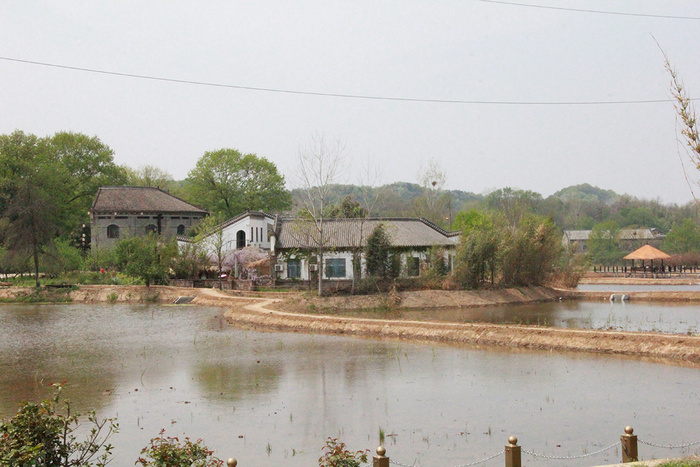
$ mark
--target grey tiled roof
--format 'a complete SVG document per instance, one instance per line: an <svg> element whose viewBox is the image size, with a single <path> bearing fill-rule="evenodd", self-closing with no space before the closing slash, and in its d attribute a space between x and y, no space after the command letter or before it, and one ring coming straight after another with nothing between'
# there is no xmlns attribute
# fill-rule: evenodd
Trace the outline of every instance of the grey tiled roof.
<svg viewBox="0 0 700 467"><path fill-rule="evenodd" d="M454 233L445 231L424 219L416 218L373 218L369 219L324 219L324 233L327 248L345 249L366 246L367 238L378 224L383 224L393 247L411 247L416 248L436 246L454 246L456 237ZM317 246L318 233L314 226L312 221L288 218L280 218L276 230L277 240L276 247L280 249L288 249L295 248L308 249Z"/></svg>
<svg viewBox="0 0 700 467"><path fill-rule="evenodd" d="M208 212L157 188L151 187L117 186L99 187L90 211L96 213L142 213L164 212L198 214L203 215Z"/></svg>
<svg viewBox="0 0 700 467"><path fill-rule="evenodd" d="M647 228L643 229L620 229L620 240L651 240L661 238L665 237L664 236L650 229ZM563 232L565 236L569 241L585 241L589 240L591 230L567 230Z"/></svg>

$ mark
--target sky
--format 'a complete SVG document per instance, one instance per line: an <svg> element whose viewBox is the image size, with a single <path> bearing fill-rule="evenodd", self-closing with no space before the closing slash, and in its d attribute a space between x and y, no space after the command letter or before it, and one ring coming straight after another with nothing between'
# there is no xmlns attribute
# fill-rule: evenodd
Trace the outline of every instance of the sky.
<svg viewBox="0 0 700 467"><path fill-rule="evenodd" d="M299 154L315 136L344 141L348 169L339 182L363 183L361 167L370 161L379 168L377 183L419 182L421 171L435 159L446 173L446 188L482 193L505 187L536 191L546 197L567 186L585 183L646 199L683 204L693 199L681 163L692 180L700 178L678 141L677 121L660 44L683 80L689 97L700 97L700 1L595 0L317 1L59 1L5 0L0 3L0 135L18 130L43 136L66 130L98 137L115 151L115 162L135 168L145 164L156 165L183 180L205 152L229 147L272 160L293 188ZM119 74L204 83L208 85L123 76Z"/></svg>

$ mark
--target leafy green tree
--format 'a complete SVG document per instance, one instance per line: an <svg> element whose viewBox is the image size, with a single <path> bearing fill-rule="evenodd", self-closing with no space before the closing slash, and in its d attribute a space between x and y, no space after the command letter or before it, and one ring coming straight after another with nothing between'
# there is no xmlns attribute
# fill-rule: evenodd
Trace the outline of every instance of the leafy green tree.
<svg viewBox="0 0 700 467"><path fill-rule="evenodd" d="M73 246L68 239L55 238L52 243L44 254L42 260L42 271L49 276L55 277L62 273L72 271L77 271L81 269L83 265L83 259L79 250Z"/></svg>
<svg viewBox="0 0 700 467"><path fill-rule="evenodd" d="M700 229L696 223L691 219L685 219L682 224L674 226L672 230L669 232L664 240L663 247L664 251L671 254L700 253Z"/></svg>
<svg viewBox="0 0 700 467"><path fill-rule="evenodd" d="M353 198L352 195L348 195L339 203L335 206L331 207L329 213L329 217L338 218L362 218L366 217L366 211L361 207L360 203Z"/></svg>
<svg viewBox="0 0 700 467"><path fill-rule="evenodd" d="M540 216L530 215L523 218L515 231L507 239L502 258L503 267L502 284L508 286L527 286L543 284L554 270L562 251L561 232L550 219L543 218Z"/></svg>
<svg viewBox="0 0 700 467"><path fill-rule="evenodd" d="M228 218L237 215L246 210L259 210L275 212L287 210L291 207L291 196L285 187L284 177L278 173L276 165L263 157L252 154L242 154L234 149L221 149L216 151L206 152L197 162L195 168L190 171L187 178L187 198L213 213L220 213Z"/></svg>
<svg viewBox="0 0 700 467"><path fill-rule="evenodd" d="M6 466L77 467L104 466L109 463L113 448L108 442L109 438L118 431L118 426L114 419L97 419L93 411L88 414L88 421L91 428L84 441L78 441L74 433L79 426L80 414L72 414L69 399L64 400L60 411L59 404L62 386L55 384L56 390L53 398L39 403L24 402L16 415L0 425L0 465Z"/></svg>
<svg viewBox="0 0 700 467"><path fill-rule="evenodd" d="M383 224L379 223L368 236L365 251L366 269L368 275L382 279L388 278L391 269L390 256L390 252L391 244L390 239Z"/></svg>
<svg viewBox="0 0 700 467"><path fill-rule="evenodd" d="M156 187L167 190L174 181L173 177L170 173L154 165L143 165L135 169L129 167L125 167L126 177L127 178L126 183L131 186L137 186Z"/></svg>
<svg viewBox="0 0 700 467"><path fill-rule="evenodd" d="M65 171L62 165L49 155L46 140L17 131L12 134L0 136L0 203L3 209L2 213L4 230L3 234L5 246L16 255L25 255L32 258L37 288L40 284L39 279L40 258L53 239L60 234L65 196Z"/></svg>
<svg viewBox="0 0 700 467"><path fill-rule="evenodd" d="M594 264L609 265L614 265L619 263L624 255L620 247L620 230L619 225L614 221L610 220L598 224L593 228L589 236L588 245L588 254Z"/></svg>
<svg viewBox="0 0 700 467"><path fill-rule="evenodd" d="M166 283L172 259L177 255L177 244L174 239L167 243L162 243L157 235L152 233L145 236L135 236L123 238L116 243L114 253L118 270L128 275L142 279L147 287L155 283Z"/></svg>
<svg viewBox="0 0 700 467"><path fill-rule="evenodd" d="M472 217L471 226L464 229L460 243L457 248L455 259L455 268L454 275L463 286L470 289L479 288L483 283L489 281L493 287L495 281L495 277L500 268L500 256L503 239L503 234L509 229L503 228L497 228L494 224L494 217L482 214L478 217Z"/></svg>
<svg viewBox="0 0 700 467"><path fill-rule="evenodd" d="M66 132L59 132L47 139L47 148L49 158L62 167L64 185L61 189L63 220L63 230L69 232L88 221L87 214L99 186L120 185L126 184L127 179L126 170L114 162L114 151L95 136L91 137L80 133Z"/></svg>
<svg viewBox="0 0 700 467"><path fill-rule="evenodd" d="M456 230L466 231L467 233L473 229L489 226L491 225L491 217L483 211L475 209L460 211L456 216L452 227Z"/></svg>
<svg viewBox="0 0 700 467"><path fill-rule="evenodd" d="M139 457L135 464L145 467L224 467L224 461L212 455L213 451L203 444L202 438L195 441L186 438L181 441L176 437L166 437L162 429L158 437L151 439L150 445L142 449L141 455L146 457Z"/></svg>
<svg viewBox="0 0 700 467"><path fill-rule="evenodd" d="M207 268L209 263L206 252L203 249L201 243L195 241L189 242L178 248L178 255L173 259L172 268L176 278L187 279L193 279L197 278L199 272Z"/></svg>
<svg viewBox="0 0 700 467"><path fill-rule="evenodd" d="M505 216L511 226L516 227L522 218L527 214L536 213L542 201L542 196L538 193L527 190L515 190L509 187L497 190L488 195L485 200L485 204L488 209L500 212Z"/></svg>

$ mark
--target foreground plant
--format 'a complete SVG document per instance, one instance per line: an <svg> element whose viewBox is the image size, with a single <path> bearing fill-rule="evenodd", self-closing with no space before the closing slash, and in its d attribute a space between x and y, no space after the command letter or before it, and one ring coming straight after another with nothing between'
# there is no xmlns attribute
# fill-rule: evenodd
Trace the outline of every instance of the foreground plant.
<svg viewBox="0 0 700 467"><path fill-rule="evenodd" d="M86 416L91 427L88 437L79 442L73 433L80 423L78 418L82 415L72 413L69 399L63 400L61 412L57 409L63 388L62 384L54 384L55 390L53 398L39 403L24 402L17 414L0 425L0 465L5 466L77 467L104 466L110 462L113 446L107 442L111 436L119 430L115 419L98 419L92 411Z"/></svg>
<svg viewBox="0 0 700 467"><path fill-rule="evenodd" d="M164 436L165 430L161 430L159 437L151 439L150 445L142 449L141 454L146 456L138 459L135 464L145 467L223 467L224 461L213 456L213 451L209 450L203 443L202 439L193 442L188 437L181 441L176 437L168 437Z"/></svg>
<svg viewBox="0 0 700 467"><path fill-rule="evenodd" d="M329 437L326 441L326 444L322 450L324 451L324 455L319 458L319 467L359 467L363 463L367 462L368 454L368 450L362 451L357 451L353 452L346 449L346 445L337 439Z"/></svg>

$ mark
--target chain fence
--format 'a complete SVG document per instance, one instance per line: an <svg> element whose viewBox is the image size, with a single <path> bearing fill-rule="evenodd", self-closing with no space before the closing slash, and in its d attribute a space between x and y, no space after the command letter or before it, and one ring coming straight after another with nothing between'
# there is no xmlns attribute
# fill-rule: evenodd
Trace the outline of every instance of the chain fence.
<svg viewBox="0 0 700 467"><path fill-rule="evenodd" d="M573 460L586 458L595 456L615 448L622 447L623 451L626 446L621 446L621 440L592 452L579 455L563 456L547 455L523 449L517 446L524 453L536 458L551 460ZM700 445L700 441L691 442L683 444L658 444L637 438L637 441L642 444L657 448L672 449L682 449ZM465 467L476 466L503 455L507 452L503 450L480 460L453 466L454 467ZM407 464L384 458L392 465L400 467L416 467L417 463ZM365 463L361 467L372 467L372 463ZM514 443L518 443L515 439Z"/></svg>

